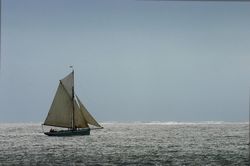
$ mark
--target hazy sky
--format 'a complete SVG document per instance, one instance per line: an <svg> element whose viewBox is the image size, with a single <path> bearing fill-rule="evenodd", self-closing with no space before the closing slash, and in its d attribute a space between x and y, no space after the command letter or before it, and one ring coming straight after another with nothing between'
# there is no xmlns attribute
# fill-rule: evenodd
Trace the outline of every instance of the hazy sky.
<svg viewBox="0 0 250 166"><path fill-rule="evenodd" d="M60 79L70 72L69 65L74 65L75 71L75 86L76 92L91 113L99 121L241 121L248 121L250 76L250 3L246 2L175 2L124 0L73 0L2 0L2 50L0 80L0 122L42 122L46 117Z"/></svg>

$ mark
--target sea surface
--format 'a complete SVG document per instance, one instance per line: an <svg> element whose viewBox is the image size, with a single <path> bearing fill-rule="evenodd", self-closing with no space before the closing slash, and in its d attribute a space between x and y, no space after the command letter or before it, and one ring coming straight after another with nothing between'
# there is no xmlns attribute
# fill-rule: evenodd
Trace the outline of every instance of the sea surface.
<svg viewBox="0 0 250 166"><path fill-rule="evenodd" d="M159 123L103 123L104 129L100 130L92 130L90 136L58 137L50 137L43 134L40 124L36 123L24 123L0 124L0 165L98 165L193 165L249 165L249 123L204 122L200 123L177 123L173 122Z"/></svg>

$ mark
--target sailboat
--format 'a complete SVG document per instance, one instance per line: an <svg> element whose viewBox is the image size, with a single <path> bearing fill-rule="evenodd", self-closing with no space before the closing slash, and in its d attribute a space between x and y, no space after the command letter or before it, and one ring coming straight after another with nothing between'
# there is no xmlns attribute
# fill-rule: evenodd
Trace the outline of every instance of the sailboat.
<svg viewBox="0 0 250 166"><path fill-rule="evenodd" d="M103 128L93 117L87 110L82 103L79 98L75 93L74 88L74 70L72 70L72 72L65 77L59 81L59 84L54 98L50 108L47 116L43 124L42 125L66 128L68 129L63 130L58 130L52 129L48 132L44 132L45 135L52 136L63 136L86 135L90 135L90 129L89 125L92 125L98 127L94 129L99 129Z"/></svg>

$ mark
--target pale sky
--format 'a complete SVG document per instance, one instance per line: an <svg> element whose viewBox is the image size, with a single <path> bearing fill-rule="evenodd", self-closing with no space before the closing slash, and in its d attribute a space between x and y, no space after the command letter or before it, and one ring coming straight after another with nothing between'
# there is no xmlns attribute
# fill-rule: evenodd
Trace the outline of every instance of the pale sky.
<svg viewBox="0 0 250 166"><path fill-rule="evenodd" d="M250 63L250 2L177 2L155 1L118 0L2 0L2 44L0 82L0 122L43 122L46 117L60 79L64 77L71 71L68 66L73 64L75 71L75 86L76 92L92 115L100 122L111 121L131 122L138 121L248 121L249 113Z"/></svg>

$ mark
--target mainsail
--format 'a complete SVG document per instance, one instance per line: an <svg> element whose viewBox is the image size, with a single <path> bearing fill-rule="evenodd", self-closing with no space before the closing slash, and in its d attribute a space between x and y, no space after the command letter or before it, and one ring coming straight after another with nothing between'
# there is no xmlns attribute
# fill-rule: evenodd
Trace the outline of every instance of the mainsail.
<svg viewBox="0 0 250 166"><path fill-rule="evenodd" d="M60 83L57 89L57 91L53 101L46 119L44 123L44 125L56 126L60 127L64 127L68 128L72 127L72 115L73 109L72 104L72 100L68 93L63 86L62 83Z"/></svg>
<svg viewBox="0 0 250 166"><path fill-rule="evenodd" d="M45 125L53 126L71 128L89 128L88 124L95 125L93 126L102 127L97 122L91 115L83 105L78 97L75 98L74 89L74 71L71 72L71 73L61 80L57 89L56 95L55 96L44 124Z"/></svg>

